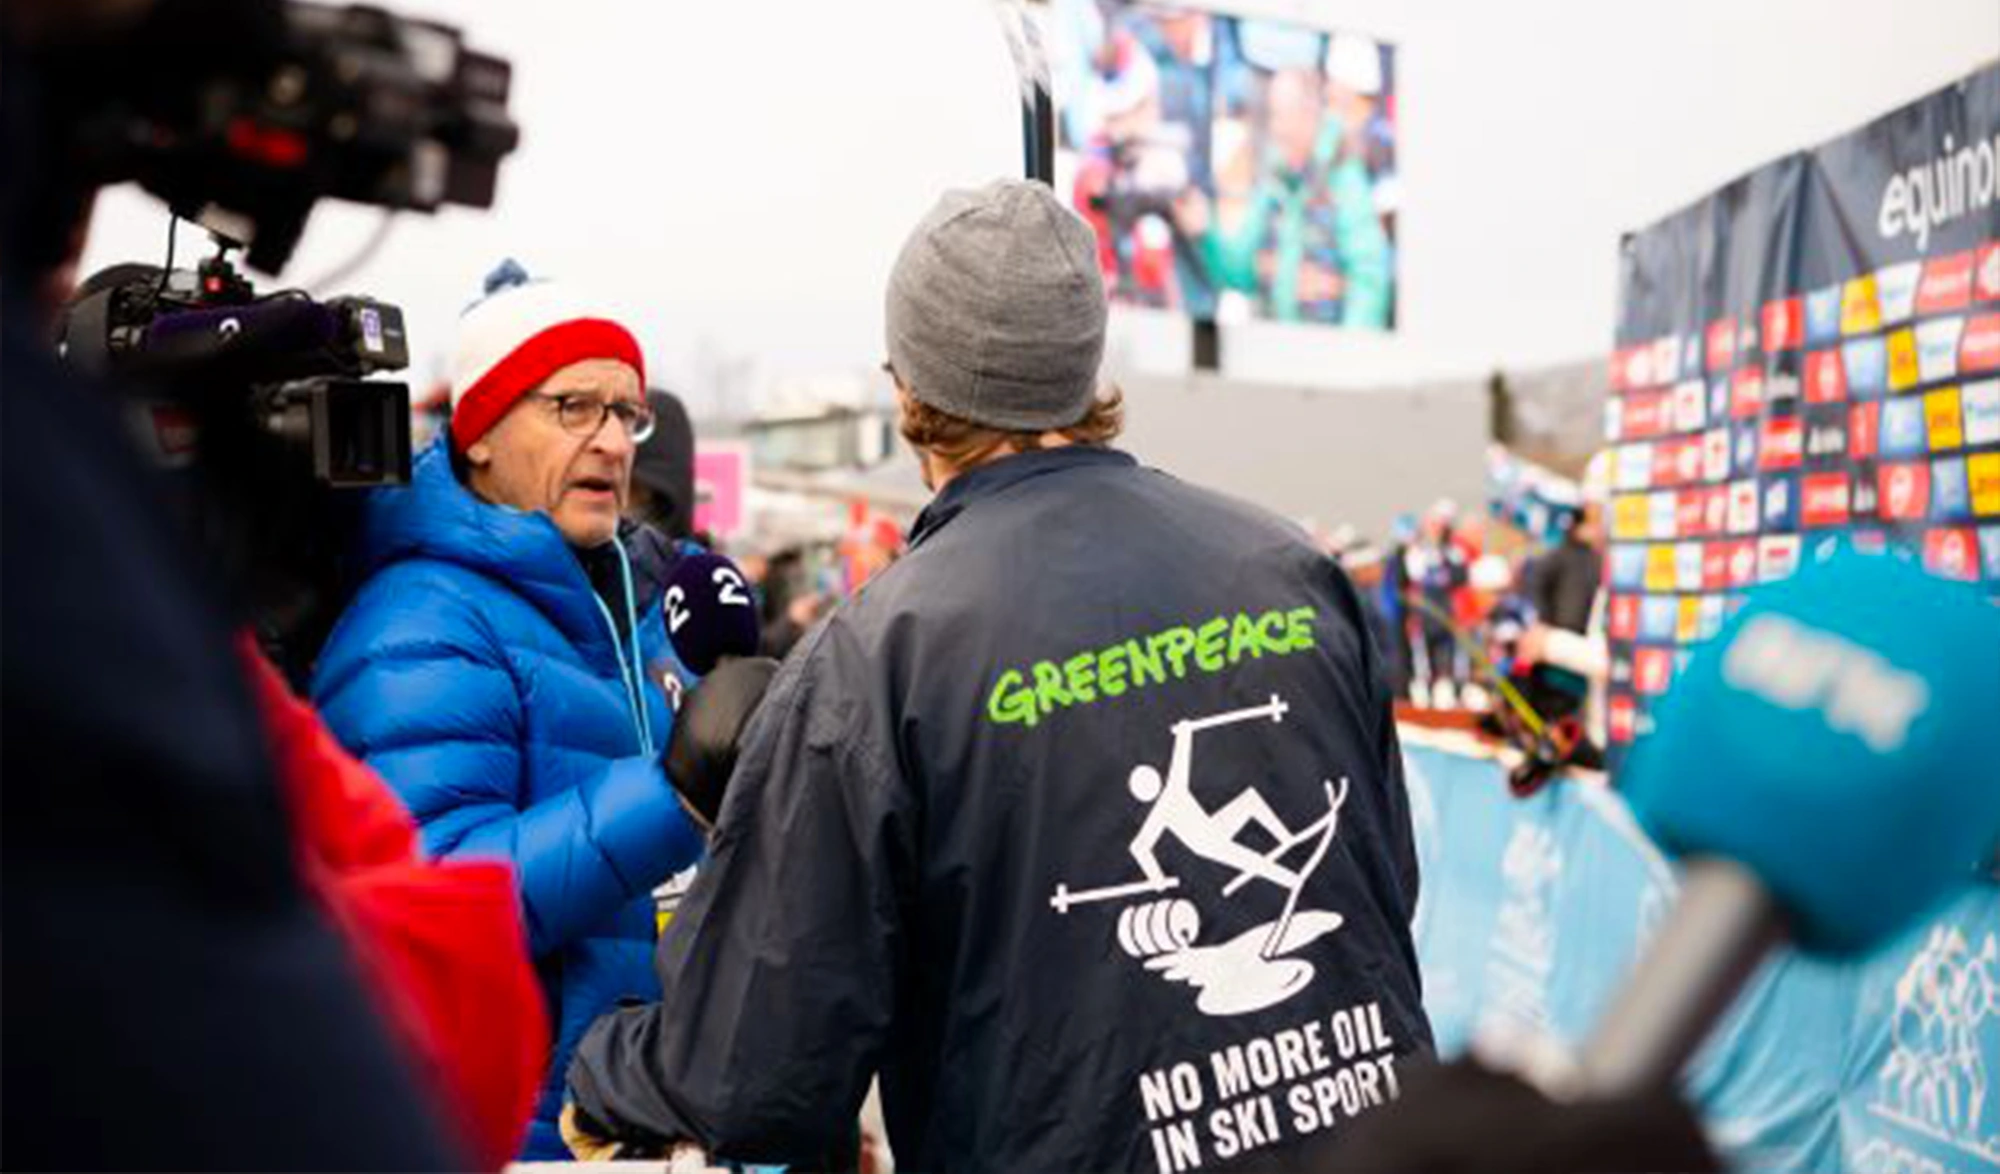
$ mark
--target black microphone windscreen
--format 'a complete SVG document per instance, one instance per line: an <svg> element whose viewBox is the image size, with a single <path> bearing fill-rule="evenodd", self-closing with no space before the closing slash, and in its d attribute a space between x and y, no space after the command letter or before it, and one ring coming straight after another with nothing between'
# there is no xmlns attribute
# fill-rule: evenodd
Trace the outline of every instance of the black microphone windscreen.
<svg viewBox="0 0 2000 1174"><path fill-rule="evenodd" d="M760 629L758 613L747 578L731 560L707 551L684 556L671 571L663 602L668 633L678 657L687 668L698 675L708 674L723 657L755 655L759 647Z"/></svg>

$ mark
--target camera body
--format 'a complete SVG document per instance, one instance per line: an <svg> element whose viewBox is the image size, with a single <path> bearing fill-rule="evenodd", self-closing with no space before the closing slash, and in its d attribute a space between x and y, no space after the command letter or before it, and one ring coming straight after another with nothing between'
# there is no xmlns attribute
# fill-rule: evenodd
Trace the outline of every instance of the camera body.
<svg viewBox="0 0 2000 1174"><path fill-rule="evenodd" d="M9 207L10 243L72 239L96 188L130 180L165 201L175 215L205 225L223 248L190 273L143 265L115 265L87 281L62 316L65 359L127 395L140 443L172 471L189 534L293 683L302 682L352 583L347 541L365 500L349 490L397 486L411 478L409 391L404 384L369 377L405 368L410 354L400 309L369 297L318 300L293 289L260 295L228 262L229 250L240 248L249 267L273 275L290 259L314 204L329 196L394 211L491 205L500 163L519 141L506 107L512 72L505 60L466 49L458 30L369 7L288 0L151 0L139 23L36 49L30 75L9 67L10 99L17 87L32 99L38 130L9 147L34 182L31 199ZM55 256L16 254L25 269L56 264Z"/></svg>
<svg viewBox="0 0 2000 1174"><path fill-rule="evenodd" d="M294 290L261 297L219 254L193 271L164 271L145 265L117 265L87 280L64 320L63 347L66 359L85 371L145 387L182 409L184 425L195 431L244 423L328 489L353 489L408 483L410 468L410 399L407 384L366 378L408 366L408 346L400 308L371 298L345 297L322 302Z"/></svg>

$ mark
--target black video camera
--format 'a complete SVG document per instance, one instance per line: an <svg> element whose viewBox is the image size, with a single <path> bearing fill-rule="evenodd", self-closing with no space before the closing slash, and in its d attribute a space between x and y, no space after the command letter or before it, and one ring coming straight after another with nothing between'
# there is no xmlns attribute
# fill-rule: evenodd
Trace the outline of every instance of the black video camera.
<svg viewBox="0 0 2000 1174"><path fill-rule="evenodd" d="M185 413L154 432L159 454L172 464L175 435L198 442L201 423L232 413L276 444L286 464L306 464L318 485L340 489L406 484L410 469L410 410L407 384L365 378L408 366L408 348L400 309L368 297L349 297L320 302L293 290L261 297L227 262L225 251L191 271L165 271L146 265L117 265L87 280L65 316L63 344L66 359L82 369L151 388Z"/></svg>
<svg viewBox="0 0 2000 1174"><path fill-rule="evenodd" d="M506 110L512 69L499 58L466 50L458 30L373 8L284 0L151 0L140 22L42 49L34 56L36 113L53 132L35 140L32 217L50 240L66 235L96 187L131 180L165 201L175 215L204 224L222 249L190 272L140 265L117 265L88 280L62 322L66 358L132 391L141 438L167 465L190 473L189 519L193 532L243 599L272 657L298 682L345 599L347 538L360 499L332 490L405 484L411 473L409 394L405 384L366 378L408 365L402 311L367 297L319 301L297 290L261 295L227 261L238 247L250 267L274 274L290 259L315 202L327 196L399 211L492 204L499 165L520 137Z"/></svg>

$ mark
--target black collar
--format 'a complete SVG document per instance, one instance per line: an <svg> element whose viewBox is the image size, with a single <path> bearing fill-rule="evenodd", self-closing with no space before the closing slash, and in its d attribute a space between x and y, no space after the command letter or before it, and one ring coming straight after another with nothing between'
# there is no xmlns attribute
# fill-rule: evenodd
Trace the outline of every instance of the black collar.
<svg viewBox="0 0 2000 1174"><path fill-rule="evenodd" d="M954 477L918 516L910 531L910 544L913 549L979 499L992 496L1026 480L1048 473L1089 466L1133 466L1137 462L1128 453L1099 446L1077 444L1012 455L991 463L978 466Z"/></svg>

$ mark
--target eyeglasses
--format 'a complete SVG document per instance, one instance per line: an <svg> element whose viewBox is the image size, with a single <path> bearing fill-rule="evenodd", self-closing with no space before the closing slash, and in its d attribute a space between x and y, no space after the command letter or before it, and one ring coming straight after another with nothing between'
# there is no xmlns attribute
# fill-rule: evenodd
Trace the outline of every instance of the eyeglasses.
<svg viewBox="0 0 2000 1174"><path fill-rule="evenodd" d="M585 438L595 437L604 425L607 416L615 416L634 443L642 443L649 439L655 428L655 415L649 403L643 400L606 400L595 395L580 393L537 394L537 398L553 404L561 427L570 434Z"/></svg>

